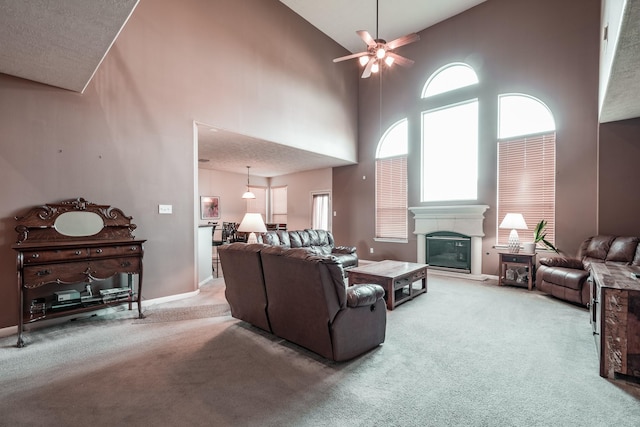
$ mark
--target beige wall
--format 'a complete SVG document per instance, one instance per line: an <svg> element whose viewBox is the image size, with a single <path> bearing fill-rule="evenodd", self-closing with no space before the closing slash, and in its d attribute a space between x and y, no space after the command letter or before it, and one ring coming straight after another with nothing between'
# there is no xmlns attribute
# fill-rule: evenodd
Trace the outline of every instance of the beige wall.
<svg viewBox="0 0 640 427"><path fill-rule="evenodd" d="M311 228L311 214L312 192L325 191L331 192L332 182L332 169L328 168L290 174L269 178L251 176L251 185L270 187L287 186L288 229L293 230ZM237 174L214 170L199 169L198 191L200 195L221 196L221 218L218 222L240 222L246 211L246 202L240 197L246 189L246 175ZM207 220L199 220L199 224L206 224ZM220 232L216 231L217 238Z"/></svg>
<svg viewBox="0 0 640 427"><path fill-rule="evenodd" d="M311 227L312 204L312 193L315 192L328 190L330 193L332 186L332 169L319 169L315 170L279 176L271 178L271 186L275 187L285 185L287 186L287 199L288 219L287 221L289 230L299 230Z"/></svg>
<svg viewBox="0 0 640 427"><path fill-rule="evenodd" d="M455 61L465 62L474 67L480 79L479 199L464 204L489 204L484 225L483 274L497 274L497 256L494 248L496 224L496 170L497 98L500 93L521 92L537 97L551 108L557 124L557 247L567 252L574 252L584 238L595 233L597 228L597 131L600 0L583 0L578 9L574 1L540 0L534 1L492 0L421 32L421 41L402 48L402 54L414 60L412 69L396 68L384 75L360 81L359 165L334 168L334 208L337 212L334 224L334 233L358 246L359 256L374 259L388 258L415 261L417 248L415 236L411 234L407 244L374 242L375 150L382 132L390 125L405 116L409 118L409 206L428 205L420 202L420 112L428 108L419 98L427 78L442 66ZM409 230L413 230L414 222L410 215ZM452 173L455 173L455 159L452 159ZM375 249L375 255L368 255L371 247Z"/></svg>
<svg viewBox="0 0 640 427"><path fill-rule="evenodd" d="M83 95L0 74L0 200L0 327L16 325L18 295L15 276L15 254L10 248L16 237L13 217L31 206L81 196L92 202L111 204L122 209L137 224L136 237L145 239L145 300L193 291L197 285L195 252L197 217L194 208L198 180L193 130L193 120L295 147L305 146L353 162L356 156L357 118L357 77L354 65L335 66L330 60L346 51L276 0L180 0L142 0ZM173 204L173 215L158 215L158 204Z"/></svg>
<svg viewBox="0 0 640 427"><path fill-rule="evenodd" d="M240 222L247 211L247 201L241 198L242 194L246 191L247 175L231 173L222 171L203 169L198 169L198 192L199 196L220 196L220 213L221 217L218 221L220 225L223 222ZM257 176L252 176L250 182L252 186L268 187L269 179ZM199 224L206 224L208 221L199 219ZM218 235L220 228L216 229L216 237L220 237ZM200 218L199 212L197 217Z"/></svg>

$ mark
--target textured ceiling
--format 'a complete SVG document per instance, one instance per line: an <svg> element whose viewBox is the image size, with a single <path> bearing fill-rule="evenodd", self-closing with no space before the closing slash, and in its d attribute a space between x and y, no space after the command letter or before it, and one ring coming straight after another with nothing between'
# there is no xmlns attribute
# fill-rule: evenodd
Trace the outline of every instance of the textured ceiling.
<svg viewBox="0 0 640 427"><path fill-rule="evenodd" d="M606 90L603 104L600 115L600 122L608 122L640 117L640 0L627 0L627 6L622 17L620 33L611 72L611 76Z"/></svg>
<svg viewBox="0 0 640 427"><path fill-rule="evenodd" d="M137 4L137 0L0 0L0 72L53 86L82 93Z"/></svg>

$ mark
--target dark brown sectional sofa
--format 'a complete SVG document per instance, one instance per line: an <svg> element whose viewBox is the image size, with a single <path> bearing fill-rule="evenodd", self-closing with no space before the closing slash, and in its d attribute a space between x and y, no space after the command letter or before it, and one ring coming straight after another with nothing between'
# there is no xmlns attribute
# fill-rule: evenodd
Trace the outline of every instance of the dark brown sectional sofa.
<svg viewBox="0 0 640 427"><path fill-rule="evenodd" d="M310 350L330 360L343 361L351 359L376 347L385 340L386 324L386 310L383 287L376 285L363 284L346 287L342 266L336 258L330 255L317 255L304 248L287 248L262 244L233 243L220 246L219 251L226 286L225 295L230 306L232 316Z"/></svg>
<svg viewBox="0 0 640 427"><path fill-rule="evenodd" d="M590 301L590 288L587 280L590 274L589 267L591 263L609 263L623 265L640 265L640 237L626 237L599 235L587 238L581 245L576 258L566 257L544 258L540 259L540 266L536 272L536 288L541 291L570 302L587 306Z"/></svg>
<svg viewBox="0 0 640 427"><path fill-rule="evenodd" d="M286 230L269 231L260 234L257 238L259 243L288 248L306 248L319 255L334 255L342 265L343 269L347 269L358 266L358 258L355 247L349 246L336 246L332 233L325 230L311 229L286 231Z"/></svg>

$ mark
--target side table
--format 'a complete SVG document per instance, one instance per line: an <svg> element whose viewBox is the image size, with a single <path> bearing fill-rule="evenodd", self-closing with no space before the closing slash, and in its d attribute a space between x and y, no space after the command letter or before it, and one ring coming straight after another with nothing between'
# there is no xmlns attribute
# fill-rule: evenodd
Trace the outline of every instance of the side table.
<svg viewBox="0 0 640 427"><path fill-rule="evenodd" d="M499 252L499 286L508 285L516 285L527 284L530 292L534 283L536 260L536 253L531 254L525 253L511 253Z"/></svg>

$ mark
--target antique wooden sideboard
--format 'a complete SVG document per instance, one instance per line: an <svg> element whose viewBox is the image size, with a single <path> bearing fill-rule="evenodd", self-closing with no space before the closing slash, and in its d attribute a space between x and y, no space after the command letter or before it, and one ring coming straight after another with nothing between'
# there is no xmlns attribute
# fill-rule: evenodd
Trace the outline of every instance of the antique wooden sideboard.
<svg viewBox="0 0 640 427"><path fill-rule="evenodd" d="M18 240L12 247L17 253L17 278L19 290L18 347L24 347L23 330L24 324L101 309L110 306L128 303L130 311L133 302L137 302L138 317L144 317L141 310L144 240L136 240L132 234L136 226L120 209L106 205L100 205L79 198L56 203L32 207L25 215L16 217ZM138 276L137 288L134 283L133 274ZM126 282L122 280L126 274Z"/></svg>
<svg viewBox="0 0 640 427"><path fill-rule="evenodd" d="M591 287L591 301L590 306L592 327L600 362L600 376L612 379L623 379L640 382L640 279L635 275L640 273L640 267L634 266L622 266L611 263L592 263L590 267L591 271L590 283Z"/></svg>

